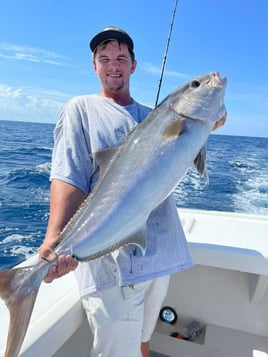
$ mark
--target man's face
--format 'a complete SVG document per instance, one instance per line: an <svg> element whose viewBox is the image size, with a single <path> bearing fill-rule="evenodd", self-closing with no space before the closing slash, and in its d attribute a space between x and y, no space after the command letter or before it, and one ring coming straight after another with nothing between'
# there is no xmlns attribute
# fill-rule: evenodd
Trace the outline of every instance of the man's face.
<svg viewBox="0 0 268 357"><path fill-rule="evenodd" d="M116 41L112 41L104 45L100 45L97 49L93 63L95 71L99 77L104 90L108 90L113 92L128 91L129 89L129 78L131 74L135 71L136 65L136 61L132 61L127 45L123 44L120 44Z"/></svg>

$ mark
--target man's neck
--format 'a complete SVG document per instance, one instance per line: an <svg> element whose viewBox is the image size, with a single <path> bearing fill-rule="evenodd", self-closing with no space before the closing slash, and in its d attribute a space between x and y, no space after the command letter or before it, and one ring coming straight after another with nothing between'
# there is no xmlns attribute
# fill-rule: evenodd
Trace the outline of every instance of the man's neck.
<svg viewBox="0 0 268 357"><path fill-rule="evenodd" d="M99 95L107 98L113 101L119 105L124 106L131 105L132 103L132 99L129 93L124 94L120 93L108 92L103 92L103 91L99 93Z"/></svg>

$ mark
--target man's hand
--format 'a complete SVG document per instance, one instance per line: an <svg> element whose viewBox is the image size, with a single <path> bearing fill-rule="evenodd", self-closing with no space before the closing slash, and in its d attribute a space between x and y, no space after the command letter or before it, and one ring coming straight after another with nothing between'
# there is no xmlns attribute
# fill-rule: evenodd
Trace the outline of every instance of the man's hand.
<svg viewBox="0 0 268 357"><path fill-rule="evenodd" d="M45 277L44 282L49 283L50 283L55 279L60 277L70 272L71 271L75 270L78 265L78 262L70 255L61 255L57 257L55 253L52 248L45 244L42 244L39 249L39 258L44 260L51 261L57 259L57 266L52 266L49 271L47 276Z"/></svg>
<svg viewBox="0 0 268 357"><path fill-rule="evenodd" d="M225 113L221 119L220 119L216 122L215 123L213 129L212 127L212 131L216 130L225 124L227 117L227 112L225 112Z"/></svg>

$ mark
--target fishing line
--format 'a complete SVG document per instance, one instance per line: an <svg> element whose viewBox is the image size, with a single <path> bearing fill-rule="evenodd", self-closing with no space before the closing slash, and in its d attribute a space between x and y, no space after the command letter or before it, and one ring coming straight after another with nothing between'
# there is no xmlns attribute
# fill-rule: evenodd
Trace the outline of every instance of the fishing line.
<svg viewBox="0 0 268 357"><path fill-rule="evenodd" d="M163 76L165 68L168 51L171 37L173 26L174 20L175 18L178 1L179 0L175 0L174 10L173 11L170 26L165 50L163 58L162 63L161 73L159 81L158 89L156 97L155 106L157 106L161 88Z"/></svg>

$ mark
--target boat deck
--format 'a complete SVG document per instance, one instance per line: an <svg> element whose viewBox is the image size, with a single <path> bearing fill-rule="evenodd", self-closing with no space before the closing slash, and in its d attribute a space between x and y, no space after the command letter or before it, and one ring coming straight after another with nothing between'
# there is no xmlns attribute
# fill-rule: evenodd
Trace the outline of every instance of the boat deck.
<svg viewBox="0 0 268 357"><path fill-rule="evenodd" d="M176 325L170 325L159 320L151 341L151 357L268 357L268 218L264 217L226 213L190 210L183 209L179 211L186 235L196 264L194 268L172 275L169 291L163 304L173 307L179 316ZM30 326L21 351L20 357L71 357L75 356L88 357L91 333L79 301L79 294L74 275L71 273L49 284L42 284L36 302ZM193 320L199 321L204 328L203 333L193 341L185 341L170 336L171 332L175 332ZM4 351L9 319L7 309L1 300L0 305L1 335L0 340L0 356L4 356Z"/></svg>

